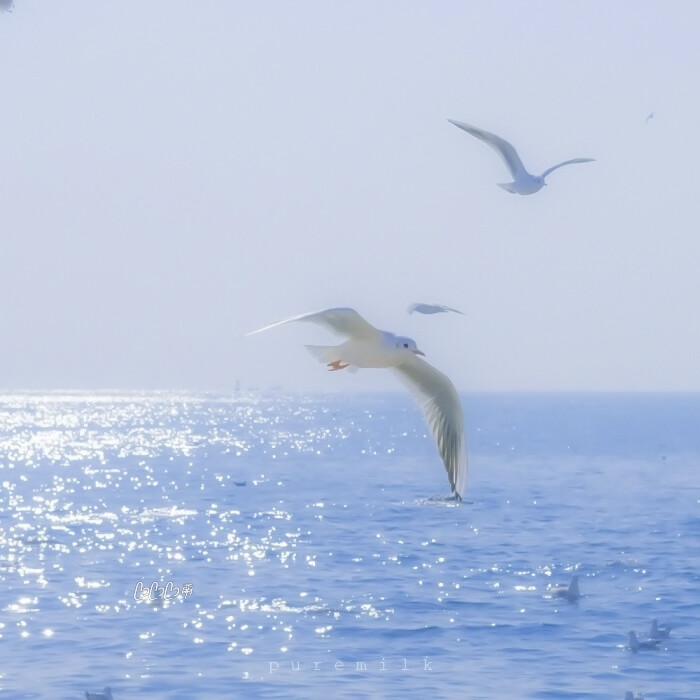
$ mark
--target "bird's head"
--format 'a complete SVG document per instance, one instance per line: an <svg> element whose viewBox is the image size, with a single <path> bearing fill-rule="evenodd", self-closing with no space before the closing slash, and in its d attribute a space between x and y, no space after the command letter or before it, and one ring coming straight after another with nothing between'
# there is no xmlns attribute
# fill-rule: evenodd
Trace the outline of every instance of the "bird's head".
<svg viewBox="0 0 700 700"><path fill-rule="evenodd" d="M396 347L402 350L406 350L418 355L424 356L424 353L418 349L416 342L412 339L407 337L402 337L400 336L396 338Z"/></svg>

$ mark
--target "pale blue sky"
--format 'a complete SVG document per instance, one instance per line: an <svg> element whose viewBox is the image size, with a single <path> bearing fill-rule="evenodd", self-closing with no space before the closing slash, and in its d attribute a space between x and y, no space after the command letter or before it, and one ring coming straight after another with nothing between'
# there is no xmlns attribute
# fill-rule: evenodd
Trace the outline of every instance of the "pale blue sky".
<svg viewBox="0 0 700 700"><path fill-rule="evenodd" d="M298 389L385 389L400 386L383 371L328 374L301 346L335 339L304 323L238 342L240 334L284 317L328 306L352 305L374 324L415 338L429 360L463 389L700 390L700 257L698 176L700 95L694 85L700 72L700 4L691 2L296 2L165 1L98 3L93 0L17 1L13 13L0 14L0 83L3 109L0 160L3 245L0 261L0 388L153 388L229 390L236 385ZM593 157L597 162L558 170L539 194L512 196L495 186L509 177L493 151L447 122L448 117L477 125L511 140L533 173L570 157ZM432 300L462 309L466 316L406 316L407 303Z"/></svg>

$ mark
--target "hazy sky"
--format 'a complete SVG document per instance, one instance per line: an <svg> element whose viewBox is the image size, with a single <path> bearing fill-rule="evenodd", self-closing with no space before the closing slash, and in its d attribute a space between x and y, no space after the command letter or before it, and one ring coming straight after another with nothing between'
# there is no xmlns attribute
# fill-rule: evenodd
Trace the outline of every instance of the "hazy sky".
<svg viewBox="0 0 700 700"><path fill-rule="evenodd" d="M338 342L319 328L301 323L240 341L238 335L280 318L329 306L352 305L376 326L414 337L429 361L449 375L460 390L521 389L700 390L700 181L699 2L422 2L368 0L301 2L155 0L122 2L16 0L13 13L0 13L2 132L0 139L0 211L2 216L0 388L144 388L229 390L235 385L302 389L399 388L389 372L329 373L303 350L303 343ZM448 117L483 127L513 141L532 173L571 157L593 157L597 162L560 169L534 196L512 196L495 186L509 175L492 150L447 122ZM405 306L417 300L460 307L467 315L407 316Z"/></svg>

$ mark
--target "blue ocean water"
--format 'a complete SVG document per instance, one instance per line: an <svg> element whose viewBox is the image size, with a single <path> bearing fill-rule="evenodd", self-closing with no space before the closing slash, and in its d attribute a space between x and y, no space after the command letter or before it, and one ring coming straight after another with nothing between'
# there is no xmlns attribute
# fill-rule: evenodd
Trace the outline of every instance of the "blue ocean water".
<svg viewBox="0 0 700 700"><path fill-rule="evenodd" d="M623 698L626 690L645 693L647 699L700 699L700 395L464 395L470 462L466 503L444 501L450 487L418 409L407 395L237 395L233 396L152 394L11 394L0 397L0 698L77 698L110 685L115 700L142 698ZM658 650L634 654L625 649L628 629L646 633L653 616L674 629ZM567 582L577 572L583 597L576 604L546 597L548 585Z"/></svg>

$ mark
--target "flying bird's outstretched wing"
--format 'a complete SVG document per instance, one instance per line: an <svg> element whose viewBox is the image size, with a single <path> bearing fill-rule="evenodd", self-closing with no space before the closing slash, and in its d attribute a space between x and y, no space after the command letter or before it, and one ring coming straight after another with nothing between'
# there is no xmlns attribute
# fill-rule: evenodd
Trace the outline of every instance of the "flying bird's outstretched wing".
<svg viewBox="0 0 700 700"><path fill-rule="evenodd" d="M351 308L337 307L303 314L276 322L246 334L248 336L286 324L297 321L313 322L323 326L336 333L358 339L368 339L379 334L378 330L363 318L358 312Z"/></svg>
<svg viewBox="0 0 700 700"><path fill-rule="evenodd" d="M563 166L570 164L581 163L592 162L596 159L586 158L576 158L569 160L565 161L551 167L545 170L541 175L542 178L546 178L548 174L557 169Z"/></svg>
<svg viewBox="0 0 700 700"><path fill-rule="evenodd" d="M461 501L465 492L467 469L467 456L462 407L458 394L450 379L426 362L416 357L411 357L395 369L420 405L442 458L453 491Z"/></svg>
<svg viewBox="0 0 700 700"><path fill-rule="evenodd" d="M494 134L473 126L460 122L452 120L447 120L452 124L481 140L493 148L501 156L511 173L514 179L527 172L522 162L515 149L510 143Z"/></svg>

